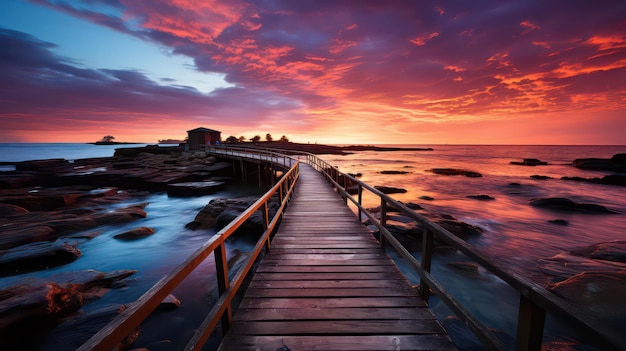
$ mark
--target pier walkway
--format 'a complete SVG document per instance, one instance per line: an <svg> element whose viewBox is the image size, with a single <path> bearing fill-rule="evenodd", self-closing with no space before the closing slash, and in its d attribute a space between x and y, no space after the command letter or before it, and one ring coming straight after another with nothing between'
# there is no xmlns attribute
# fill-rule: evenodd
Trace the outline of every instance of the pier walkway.
<svg viewBox="0 0 626 351"><path fill-rule="evenodd" d="M302 164L300 168L300 178L293 197L271 244L271 248L260 264L234 317L232 325L221 344L220 350L448 350L455 348L444 330L423 301L387 255L373 236L358 220L333 189L312 166Z"/></svg>

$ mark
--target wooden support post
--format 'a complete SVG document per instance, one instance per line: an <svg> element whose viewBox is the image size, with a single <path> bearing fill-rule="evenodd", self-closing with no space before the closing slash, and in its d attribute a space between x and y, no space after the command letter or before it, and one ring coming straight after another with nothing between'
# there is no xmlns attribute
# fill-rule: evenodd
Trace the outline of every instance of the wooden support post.
<svg viewBox="0 0 626 351"><path fill-rule="evenodd" d="M422 256L422 260L421 265L425 271L430 272L431 268L432 259L433 243L433 234L428 229L424 228L423 231ZM420 280L419 292L425 302L428 302L430 291L429 287L423 279Z"/></svg>
<svg viewBox="0 0 626 351"><path fill-rule="evenodd" d="M261 172L262 170L260 162L258 165L257 163L258 179L258 183L260 189L262 186L262 174Z"/></svg>
<svg viewBox="0 0 626 351"><path fill-rule="evenodd" d="M243 159L240 159L240 165L242 176L242 177L244 184L247 180L245 168Z"/></svg>
<svg viewBox="0 0 626 351"><path fill-rule="evenodd" d="M520 295L520 299L516 345L516 350L521 351L537 351L541 350L545 317L545 311L523 295Z"/></svg>
<svg viewBox="0 0 626 351"><path fill-rule="evenodd" d="M214 252L216 267L216 271L218 286L218 290L220 297L229 287L229 280L228 267L225 244L223 242ZM231 306L228 306L225 311L221 318L222 324L222 331L224 335L225 335L230 327L232 320L232 311Z"/></svg>

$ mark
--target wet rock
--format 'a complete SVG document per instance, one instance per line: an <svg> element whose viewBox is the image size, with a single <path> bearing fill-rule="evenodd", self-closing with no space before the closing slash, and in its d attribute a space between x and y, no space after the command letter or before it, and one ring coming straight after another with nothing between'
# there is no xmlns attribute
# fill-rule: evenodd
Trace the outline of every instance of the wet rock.
<svg viewBox="0 0 626 351"><path fill-rule="evenodd" d="M220 230L256 202L259 198L253 197L238 198L228 199L224 198L211 200L196 216L194 220L186 225L185 227L193 230L198 229L211 229ZM263 217L261 211L257 211L241 226L242 230L256 231L263 230ZM278 208L278 203L275 201L270 201L268 210L270 218L274 216Z"/></svg>
<svg viewBox="0 0 626 351"><path fill-rule="evenodd" d="M429 196L420 196L419 198L426 201L433 201L434 199L433 197Z"/></svg>
<svg viewBox="0 0 626 351"><path fill-rule="evenodd" d="M0 276L14 275L37 270L45 269L49 267L63 265L72 262L82 255L81 251L76 246L76 244L71 244L66 242L58 241L53 243L41 242L23 245L9 250L0 251Z"/></svg>
<svg viewBox="0 0 626 351"><path fill-rule="evenodd" d="M181 301L175 296L171 294L168 294L164 300L161 303L158 308L158 309L163 310L170 310L175 309L181 306Z"/></svg>
<svg viewBox="0 0 626 351"><path fill-rule="evenodd" d="M566 279L582 272L594 272L613 271L626 270L626 264L606 260L592 259L585 257L573 255L569 253L563 252L551 257L537 260L539 272L544 273L544 277L536 280L540 281L547 276L550 279L543 284L552 284Z"/></svg>
<svg viewBox="0 0 626 351"><path fill-rule="evenodd" d="M549 220L548 222L553 224L565 226L569 225L569 222L567 220L559 219L555 219L553 220Z"/></svg>
<svg viewBox="0 0 626 351"><path fill-rule="evenodd" d="M62 286L56 283L49 282L38 286L16 286L0 291L0 338L4 347L11 346L14 350L25 349L35 349L32 338L36 335L39 328L50 327L57 319L69 316L77 311L83 304L82 295L72 286Z"/></svg>
<svg viewBox="0 0 626 351"><path fill-rule="evenodd" d="M407 174L411 172L406 171L388 170L382 170L384 171L378 172L381 174L390 175L394 175Z"/></svg>
<svg viewBox="0 0 626 351"><path fill-rule="evenodd" d="M4 228L0 232L0 250L7 250L22 245L42 241L51 241L56 240L59 234L51 227L39 225L38 225L24 227L18 226L11 228Z"/></svg>
<svg viewBox="0 0 626 351"><path fill-rule="evenodd" d="M510 164L517 165L532 166L543 165L547 165L548 163L535 158L526 158L522 160L524 161L523 162L511 161Z"/></svg>
<svg viewBox="0 0 626 351"><path fill-rule="evenodd" d="M585 182L597 184L613 185L622 186L626 186L626 175L608 175L601 178L597 178L571 177L564 176L564 177L560 178L564 180Z"/></svg>
<svg viewBox="0 0 626 351"><path fill-rule="evenodd" d="M479 194L481 195L471 195L467 196L467 198L484 201L488 201L495 200L495 198L491 196L483 194Z"/></svg>
<svg viewBox="0 0 626 351"><path fill-rule="evenodd" d="M584 169L599 170L617 172L626 172L626 153L614 155L611 159L595 158L585 158L577 159L573 161L573 166L579 168Z"/></svg>
<svg viewBox="0 0 626 351"><path fill-rule="evenodd" d="M127 208L115 209L117 210L97 214L92 217L94 221L100 225L109 224L120 224L127 223L143 218L147 216L146 212L139 206L132 206Z"/></svg>
<svg viewBox="0 0 626 351"><path fill-rule="evenodd" d="M561 282L549 286L549 290L570 303L603 318L618 322L623 325L626 317L626 270L617 272L583 272Z"/></svg>
<svg viewBox="0 0 626 351"><path fill-rule="evenodd" d="M544 198L540 199L534 199L529 202L531 206L550 209L559 211L570 212L590 213L593 214L615 213L604 206L595 204L591 204L577 203L569 199L565 198Z"/></svg>
<svg viewBox="0 0 626 351"><path fill-rule="evenodd" d="M473 262L451 262L446 264L446 265L450 267L461 271L472 272L477 272L478 270L478 264Z"/></svg>
<svg viewBox="0 0 626 351"><path fill-rule="evenodd" d="M552 179L552 177L541 175L531 175L530 178L538 180L545 180Z"/></svg>
<svg viewBox="0 0 626 351"><path fill-rule="evenodd" d="M481 235L483 232L482 228L475 226L469 224L461 221L450 219L442 219L435 222L453 234L462 239L465 240L475 236Z"/></svg>
<svg viewBox="0 0 626 351"><path fill-rule="evenodd" d="M609 242L605 242L592 245L579 249L570 252L574 255L596 259L606 260L610 261L626 263L626 241L613 241Z"/></svg>
<svg viewBox="0 0 626 351"><path fill-rule="evenodd" d="M18 214L21 214L29 212L28 210L22 207L14 205L8 204L0 203L0 217L6 217Z"/></svg>
<svg viewBox="0 0 626 351"><path fill-rule="evenodd" d="M454 176L459 175L469 177L482 177L482 174L472 171L460 169L446 168L434 168L429 170L431 172L441 175Z"/></svg>
<svg viewBox="0 0 626 351"><path fill-rule="evenodd" d="M42 351L55 351L64 349L71 350L75 350L122 312L126 309L126 305L113 304L98 309L84 312L65 320L55 328L39 349Z"/></svg>
<svg viewBox="0 0 626 351"><path fill-rule="evenodd" d="M167 192L168 196L176 196L180 197L195 196L200 196L214 193L224 187L225 183L218 181L203 181L199 182L189 182L169 184L167 186Z"/></svg>
<svg viewBox="0 0 626 351"><path fill-rule="evenodd" d="M383 186L375 186L373 187L384 194L404 193L408 192L407 191L406 189L393 187Z"/></svg>
<svg viewBox="0 0 626 351"><path fill-rule="evenodd" d="M118 234L114 235L113 238L123 240L134 240L143 238L151 235L155 233L155 231L153 228L145 227L140 227Z"/></svg>

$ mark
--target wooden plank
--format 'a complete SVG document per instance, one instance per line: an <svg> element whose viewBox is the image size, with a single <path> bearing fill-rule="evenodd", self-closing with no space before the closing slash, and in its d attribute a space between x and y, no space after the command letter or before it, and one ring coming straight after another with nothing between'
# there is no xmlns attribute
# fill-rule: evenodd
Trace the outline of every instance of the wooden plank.
<svg viewBox="0 0 626 351"><path fill-rule="evenodd" d="M304 280L300 281L294 280L282 280L255 280L249 285L248 289L325 289L346 289L349 291L353 289L372 288L406 288L406 281L400 280L316 280Z"/></svg>
<svg viewBox="0 0 626 351"><path fill-rule="evenodd" d="M276 272L266 273L257 271L254 277L254 281L262 281L269 280L273 281L280 280L292 280L297 281L310 280L308 281L317 280L342 281L365 280L373 280L378 281L389 280L394 281L399 280L406 284L406 280L404 276L398 275L389 276L386 272L336 272L332 271L328 272L324 272L280 273Z"/></svg>
<svg viewBox="0 0 626 351"><path fill-rule="evenodd" d="M404 289L366 288L354 288L348 289L344 288L328 289L323 288L295 289L266 289L262 288L248 289L246 293L246 297L304 297L378 297L382 298L387 297L394 296L417 297L417 293L408 287Z"/></svg>
<svg viewBox="0 0 626 351"><path fill-rule="evenodd" d="M373 351L388 350L399 350L410 351L421 350L450 351L455 349L445 335L429 334L425 335L371 335L349 336L290 336L286 335L266 336L252 336L234 335L228 339L220 349L226 351L243 351L276 350L286 347L293 351L315 350Z"/></svg>
<svg viewBox="0 0 626 351"><path fill-rule="evenodd" d="M348 308L361 307L365 308L386 307L421 307L426 306L423 301L414 297L399 296L382 299L375 297L329 297L321 299L290 297L251 298L253 297L246 296L242 301L239 308L333 308L344 307Z"/></svg>
<svg viewBox="0 0 626 351"><path fill-rule="evenodd" d="M434 320L433 314L426 308L411 307L401 308L396 307L388 308L364 308L331 308L327 309L313 308L300 308L278 309L274 308L256 309L240 309L238 312L238 319L247 321L260 320L270 321L277 320L302 320L304 315L306 320L377 320L381 319L388 320L417 320L421 319Z"/></svg>
<svg viewBox="0 0 626 351"><path fill-rule="evenodd" d="M310 321L240 321L232 326L230 333L234 334L257 335L275 335L279 333L282 335L340 335L344 334L351 335L383 335L445 333L444 329L441 326L436 320L411 320L410 322L399 320L362 320L358 321L342 320Z"/></svg>
<svg viewBox="0 0 626 351"><path fill-rule="evenodd" d="M257 274L268 273L304 273L308 272L317 273L371 273L369 272L383 273L388 272L388 267L384 266L307 266L279 266L261 265L257 270Z"/></svg>

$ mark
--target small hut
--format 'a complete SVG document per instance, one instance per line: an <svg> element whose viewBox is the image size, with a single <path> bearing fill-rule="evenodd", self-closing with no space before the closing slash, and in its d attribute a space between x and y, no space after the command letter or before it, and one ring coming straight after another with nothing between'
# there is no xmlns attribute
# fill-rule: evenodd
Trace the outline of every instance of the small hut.
<svg viewBox="0 0 626 351"><path fill-rule="evenodd" d="M206 128L202 127L187 131L188 135L188 150L197 150L202 149L205 145L210 144L218 144L221 140L221 133L222 132Z"/></svg>

